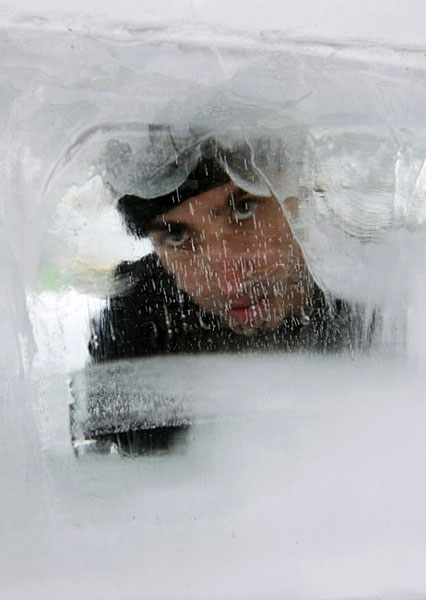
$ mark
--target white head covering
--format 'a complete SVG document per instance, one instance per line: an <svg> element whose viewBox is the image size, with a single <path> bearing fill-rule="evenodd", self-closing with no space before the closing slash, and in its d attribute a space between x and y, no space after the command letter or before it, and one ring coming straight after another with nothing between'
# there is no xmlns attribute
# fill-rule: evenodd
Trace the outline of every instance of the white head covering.
<svg viewBox="0 0 426 600"><path fill-rule="evenodd" d="M50 177L49 186L75 184L76 174L82 179L100 176L113 202L127 194L152 199L167 194L181 185L196 165L208 140L213 140L218 159L232 180L239 186L256 195L273 195L281 202L313 276L321 287L335 296L361 301L384 293L392 283L381 267L384 257L392 263L399 248L393 245L392 231L421 228L426 220L426 169L423 157L423 144L417 139L416 145L395 139L384 123L360 121L347 115L333 120L302 124L287 114L229 104L224 111L204 111L189 121L176 124L109 123L96 126L81 135L65 154ZM290 210L287 199L297 197L297 211Z"/></svg>

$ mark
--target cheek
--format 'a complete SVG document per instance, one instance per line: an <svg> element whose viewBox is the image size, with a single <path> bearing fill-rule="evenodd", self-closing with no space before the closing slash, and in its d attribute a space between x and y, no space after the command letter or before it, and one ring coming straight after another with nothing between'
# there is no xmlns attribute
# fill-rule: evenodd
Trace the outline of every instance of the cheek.
<svg viewBox="0 0 426 600"><path fill-rule="evenodd" d="M297 244L291 235L278 231L270 231L259 237L251 246L249 252L247 252L246 257L260 264L271 265L278 263L286 263L298 257L299 251Z"/></svg>
<svg viewBox="0 0 426 600"><path fill-rule="evenodd" d="M183 259L180 255L173 251L168 252L162 251L158 252L160 259L162 265L168 273L174 276L179 284L182 277L185 273L191 270L191 267L188 260Z"/></svg>
<svg viewBox="0 0 426 600"><path fill-rule="evenodd" d="M171 251L159 253L160 259L163 266L168 272L175 277L178 287L185 291L192 297L196 298L203 294L203 288L208 276L208 269L202 267L193 255Z"/></svg>

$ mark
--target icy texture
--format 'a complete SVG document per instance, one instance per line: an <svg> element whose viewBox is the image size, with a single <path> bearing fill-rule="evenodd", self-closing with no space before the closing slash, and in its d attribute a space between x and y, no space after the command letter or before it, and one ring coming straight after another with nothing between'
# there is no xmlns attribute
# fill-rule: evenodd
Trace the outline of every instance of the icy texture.
<svg viewBox="0 0 426 600"><path fill-rule="evenodd" d="M188 42L185 36L165 31L123 32L119 38L62 31L20 28L1 32L2 70L0 74L2 201L0 211L1 365L1 593L7 599L34 597L86 598L341 597L425 594L425 577L424 380L415 369L372 356L364 360L266 357L240 359L238 365L220 357L180 370L183 378L195 374L200 393L209 399L208 412L194 427L187 447L180 453L129 461L118 458L75 462L68 439L68 372L85 362L84 317L76 318L75 296L37 297L39 272L51 274L59 289L76 284L90 292L103 289L104 275L119 260L140 251L127 246L125 233L105 257L105 238L99 238L99 248L82 226L105 211L107 237L112 238L114 194L106 184L105 151L117 152L116 142L104 145L106 124L171 122L183 131L197 114L196 125L221 134L229 147L234 139L259 139L259 131L283 148L292 168L262 163L261 178L282 201L293 193L301 198L299 216L288 213L315 276L332 293L376 303L386 299L387 345L395 353L407 298L411 357L424 359L424 185L424 53L388 49L291 42L278 37L270 43L220 34L223 44ZM55 328L49 314L49 303L60 314ZM135 180L135 165L130 160L127 183ZM85 255L86 275L75 266ZM66 345L82 347L69 355ZM26 306L31 306L32 329ZM121 185L118 176L109 185Z"/></svg>
<svg viewBox="0 0 426 600"><path fill-rule="evenodd" d="M77 461L57 451L45 452L48 474L46 507L41 514L42 522L29 524L25 533L17 529L13 545L8 547L7 571L2 576L2 590L7 598L25 598L36 585L41 595L59 595L66 600L79 596L131 599L142 597L181 598L266 597L339 598L421 596L426 586L424 567L426 525L424 507L426 492L422 474L426 451L424 440L424 381L397 361L381 363L368 360L279 357L262 357L198 359L179 366L184 377L193 376L199 384L200 412L209 411L191 430L187 441L173 453L127 459L116 456L86 456ZM37 498L37 487L27 487L30 507ZM58 387L51 390L51 406L58 402Z"/></svg>
<svg viewBox="0 0 426 600"><path fill-rule="evenodd" d="M382 275L389 270L381 262L383 253L398 261L400 243L394 244L392 236L396 230L422 230L426 219L425 203L424 132L422 105L425 83L421 64L412 68L409 99L401 99L407 84L406 57L382 49L382 56L366 50L351 54L343 48L326 58L332 47L293 47L289 44L273 54L263 47L254 59L243 50L222 48L219 69L217 55L179 47L145 46L137 67L120 69L111 79L120 91L119 97L110 97L109 80L98 82L95 90L90 79L86 81L87 91L85 111L71 103L68 109L79 113L80 125L69 132L78 139L66 149L47 180L47 190L51 201L100 177L105 189L99 188L99 206L103 202L111 206L122 194L131 193L148 199L170 191L183 182L199 157L201 144L214 137L220 157L234 181L253 193L273 193L286 207L285 198L298 197L299 215L286 211L316 281L335 296L364 301L382 301L392 292L393 278ZM121 46L119 59L125 64L138 53L132 45L132 53ZM55 243L46 256L47 262L61 250ZM96 43L98 53L109 48Z"/></svg>

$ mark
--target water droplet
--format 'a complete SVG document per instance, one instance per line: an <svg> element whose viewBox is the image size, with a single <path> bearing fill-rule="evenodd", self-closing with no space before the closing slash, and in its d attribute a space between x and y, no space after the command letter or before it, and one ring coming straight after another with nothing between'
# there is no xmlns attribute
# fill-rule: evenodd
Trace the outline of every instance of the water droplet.
<svg viewBox="0 0 426 600"><path fill-rule="evenodd" d="M307 315L303 313L302 312L299 319L302 326L305 326L309 324L310 322L310 317Z"/></svg>

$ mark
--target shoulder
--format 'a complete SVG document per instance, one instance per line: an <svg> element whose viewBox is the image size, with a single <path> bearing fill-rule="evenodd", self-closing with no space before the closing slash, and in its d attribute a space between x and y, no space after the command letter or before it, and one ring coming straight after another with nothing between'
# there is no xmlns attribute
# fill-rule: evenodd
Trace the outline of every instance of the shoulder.
<svg viewBox="0 0 426 600"><path fill-rule="evenodd" d="M173 277L165 271L156 255L152 254L134 262L123 262L117 267L115 275L116 283L116 293L108 298L106 308L91 321L92 333L89 345L89 351L94 362L176 351L191 351L192 347L188 346L191 337L187 335L198 322L198 307L177 286Z"/></svg>
<svg viewBox="0 0 426 600"><path fill-rule="evenodd" d="M376 324L376 311L368 311L365 306L342 299L337 299L322 291L319 287L315 286L307 321L302 323L297 336L297 343L300 347L319 352L365 350L370 347Z"/></svg>
<svg viewBox="0 0 426 600"><path fill-rule="evenodd" d="M137 294L141 292L147 292L155 294L160 291L169 287L176 290L174 278L165 271L157 255L152 253L143 257L139 260L134 262L123 262L118 265L115 271L115 281L116 291L112 298L127 298L133 294Z"/></svg>

